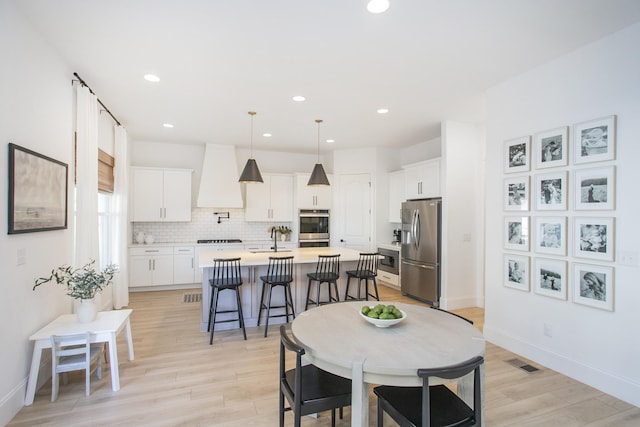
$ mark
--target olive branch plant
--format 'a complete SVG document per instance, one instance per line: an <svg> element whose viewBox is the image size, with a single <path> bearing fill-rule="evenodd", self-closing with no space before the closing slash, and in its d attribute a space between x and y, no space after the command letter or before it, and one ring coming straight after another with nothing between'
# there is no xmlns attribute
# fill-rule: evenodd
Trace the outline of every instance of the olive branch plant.
<svg viewBox="0 0 640 427"><path fill-rule="evenodd" d="M63 265L58 267L52 271L50 277L43 277L36 280L32 290L43 284L54 281L58 284L62 284L66 286L66 294L75 299L84 300L88 300L92 299L107 286L111 283L114 275L118 270L117 265L113 264L108 265L100 272L95 272L95 260L92 260L83 266L75 269L68 265Z"/></svg>

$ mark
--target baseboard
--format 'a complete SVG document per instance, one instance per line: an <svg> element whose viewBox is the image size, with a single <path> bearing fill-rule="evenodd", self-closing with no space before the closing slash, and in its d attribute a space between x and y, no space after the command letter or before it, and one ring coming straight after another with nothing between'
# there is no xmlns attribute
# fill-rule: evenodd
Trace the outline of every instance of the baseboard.
<svg viewBox="0 0 640 427"><path fill-rule="evenodd" d="M26 392L27 378L25 378L4 396L0 401L0 425L4 426L8 424L24 406L24 401Z"/></svg>

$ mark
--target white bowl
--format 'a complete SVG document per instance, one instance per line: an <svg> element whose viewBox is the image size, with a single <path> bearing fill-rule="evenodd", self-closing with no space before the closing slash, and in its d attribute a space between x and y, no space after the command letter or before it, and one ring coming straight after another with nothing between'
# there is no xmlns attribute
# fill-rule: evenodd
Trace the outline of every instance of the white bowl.
<svg viewBox="0 0 640 427"><path fill-rule="evenodd" d="M368 322L378 327L384 328L392 326L401 322L406 319L407 313L400 309L402 314L402 318L394 319L381 319L371 318L359 311L360 316Z"/></svg>

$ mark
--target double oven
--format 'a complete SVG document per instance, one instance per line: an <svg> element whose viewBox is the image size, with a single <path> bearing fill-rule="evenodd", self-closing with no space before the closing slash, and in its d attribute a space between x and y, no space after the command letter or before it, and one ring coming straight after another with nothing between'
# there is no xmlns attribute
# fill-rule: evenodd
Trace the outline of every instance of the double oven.
<svg viewBox="0 0 640 427"><path fill-rule="evenodd" d="M298 238L299 242L299 247L328 247L330 240L329 229L330 219L329 210L311 209L301 209L299 212L299 234Z"/></svg>

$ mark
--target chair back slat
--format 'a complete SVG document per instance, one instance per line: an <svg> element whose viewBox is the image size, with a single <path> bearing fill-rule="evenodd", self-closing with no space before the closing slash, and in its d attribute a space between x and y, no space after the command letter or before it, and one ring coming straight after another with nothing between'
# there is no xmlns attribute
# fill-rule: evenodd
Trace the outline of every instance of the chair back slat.
<svg viewBox="0 0 640 427"><path fill-rule="evenodd" d="M293 281L293 256L287 256L285 257L269 257L269 263L268 267L267 274L271 279L272 281L283 282L289 282Z"/></svg>
<svg viewBox="0 0 640 427"><path fill-rule="evenodd" d="M318 255L318 261L316 267L316 275L319 277L328 276L329 274L339 276L339 266L340 254L335 255Z"/></svg>
<svg viewBox="0 0 640 427"><path fill-rule="evenodd" d="M361 253L359 259L356 270L360 274L365 273L373 275L377 275L378 264L379 260L379 253Z"/></svg>
<svg viewBox="0 0 640 427"><path fill-rule="evenodd" d="M240 258L217 258L213 260L213 269L211 283L218 285L242 285Z"/></svg>

